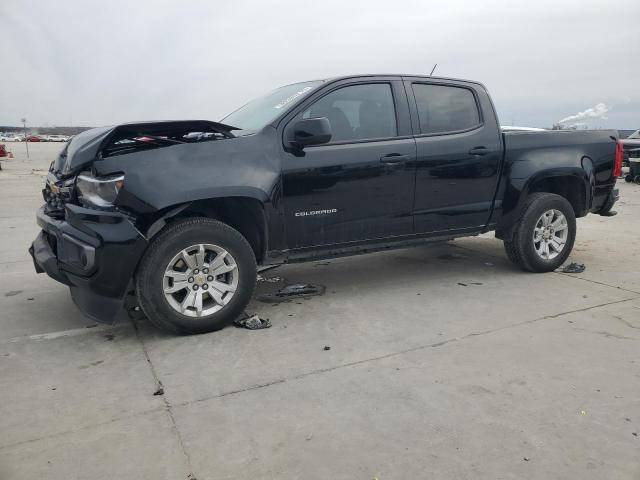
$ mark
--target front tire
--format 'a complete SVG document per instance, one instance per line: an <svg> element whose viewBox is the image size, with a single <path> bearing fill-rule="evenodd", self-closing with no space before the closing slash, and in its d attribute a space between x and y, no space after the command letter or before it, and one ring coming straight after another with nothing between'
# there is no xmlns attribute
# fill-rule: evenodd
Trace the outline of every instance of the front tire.
<svg viewBox="0 0 640 480"><path fill-rule="evenodd" d="M509 259L526 271L537 272L547 272L555 270L566 261L573 247L576 233L576 220L573 208L569 202L561 196L549 193L534 193L528 199L524 209L524 215L516 227L511 240L504 240L505 249Z"/></svg>
<svg viewBox="0 0 640 480"><path fill-rule="evenodd" d="M224 223L206 218L190 218L181 220L165 229L150 245L141 262L136 278L136 294L140 305L151 322L161 329L174 334L190 334L210 332L221 329L237 318L249 303L256 284L256 261L252 248L240 233Z"/></svg>

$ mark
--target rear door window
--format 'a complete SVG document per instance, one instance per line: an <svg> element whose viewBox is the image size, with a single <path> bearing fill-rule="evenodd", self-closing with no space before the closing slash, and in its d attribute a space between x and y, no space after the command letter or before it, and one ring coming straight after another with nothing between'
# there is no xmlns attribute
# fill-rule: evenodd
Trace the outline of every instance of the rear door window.
<svg viewBox="0 0 640 480"><path fill-rule="evenodd" d="M481 124L479 110L473 92L469 89L462 87L414 83L413 90L417 106L421 134L442 134L473 129Z"/></svg>

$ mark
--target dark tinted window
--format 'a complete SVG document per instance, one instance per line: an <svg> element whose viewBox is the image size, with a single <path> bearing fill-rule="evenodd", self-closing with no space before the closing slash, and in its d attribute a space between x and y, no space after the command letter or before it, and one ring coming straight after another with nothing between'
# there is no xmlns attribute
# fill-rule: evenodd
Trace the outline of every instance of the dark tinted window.
<svg viewBox="0 0 640 480"><path fill-rule="evenodd" d="M480 117L474 95L470 90L465 88L437 85L413 84L413 90L417 104L421 133L443 133L469 129L480 124Z"/></svg>
<svg viewBox="0 0 640 480"><path fill-rule="evenodd" d="M390 84L364 84L344 87L330 93L319 100L303 113L303 118L310 118L327 117L331 125L332 133L331 142L383 138L393 137L397 135L396 119L392 92Z"/></svg>

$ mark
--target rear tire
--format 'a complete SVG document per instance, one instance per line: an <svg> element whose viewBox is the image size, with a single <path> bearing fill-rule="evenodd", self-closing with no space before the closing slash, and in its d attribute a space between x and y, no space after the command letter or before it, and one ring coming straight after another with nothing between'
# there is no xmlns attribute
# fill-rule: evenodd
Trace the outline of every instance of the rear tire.
<svg viewBox="0 0 640 480"><path fill-rule="evenodd" d="M244 237L237 231L224 223L206 218L190 218L171 225L153 240L142 260L136 278L136 294L140 305L152 324L172 334L190 334L210 332L221 329L237 318L243 311L250 300L256 285L256 260L252 249Z"/></svg>
<svg viewBox="0 0 640 480"><path fill-rule="evenodd" d="M565 262L572 250L576 233L576 222L574 210L570 203L563 197L549 193L534 193L528 198L524 208L524 214L514 231L511 240L504 240L505 250L509 259L524 270L532 272L548 272L556 269Z"/></svg>

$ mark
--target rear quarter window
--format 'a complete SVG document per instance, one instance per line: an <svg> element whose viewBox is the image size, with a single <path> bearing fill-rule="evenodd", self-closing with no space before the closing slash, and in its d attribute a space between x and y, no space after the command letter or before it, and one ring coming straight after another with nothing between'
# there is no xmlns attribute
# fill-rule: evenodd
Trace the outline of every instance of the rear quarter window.
<svg viewBox="0 0 640 480"><path fill-rule="evenodd" d="M421 134L442 134L473 129L481 124L479 109L473 92L469 88L451 86L415 83L412 85L417 107Z"/></svg>

